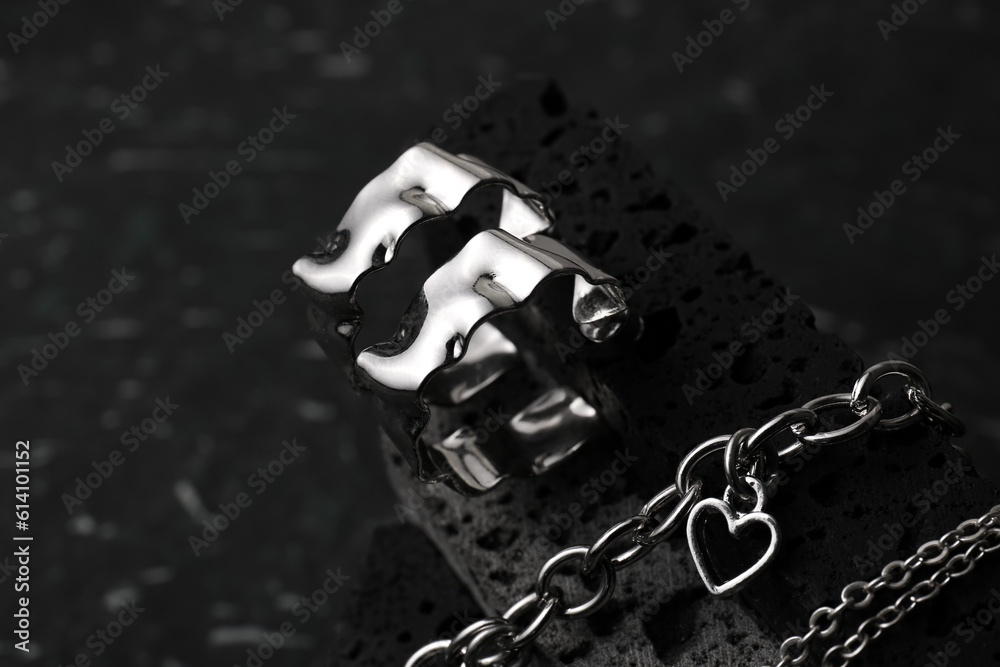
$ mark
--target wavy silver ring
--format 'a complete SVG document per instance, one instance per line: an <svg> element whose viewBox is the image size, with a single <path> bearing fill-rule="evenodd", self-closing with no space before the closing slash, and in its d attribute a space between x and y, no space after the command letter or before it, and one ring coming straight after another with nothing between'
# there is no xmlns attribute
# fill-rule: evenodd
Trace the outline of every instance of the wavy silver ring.
<svg viewBox="0 0 1000 667"><path fill-rule="evenodd" d="M552 237L554 220L541 195L470 155L453 155L427 142L406 150L395 163L361 190L321 252L298 259L293 268L314 303L309 315L313 330L326 352L343 368L355 387L374 393L376 412L386 433L423 482L445 482L465 495L490 490L506 476L536 476L565 459L600 429L600 415L572 388L544 373L544 355L524 353L492 318L511 310L535 318L539 312L526 304L541 285L561 276L574 275L572 316L584 337L593 342L604 342L622 330L630 315L619 281L590 264L574 250ZM355 339L365 320L355 296L363 277L390 264L406 234L419 225L449 217L472 191L487 186L502 186L503 195L498 227L479 231L449 260L431 274L407 309L393 338L355 353ZM509 418L495 419L487 437L473 425L459 426L436 412L484 401L482 391L520 364L542 388Z"/></svg>

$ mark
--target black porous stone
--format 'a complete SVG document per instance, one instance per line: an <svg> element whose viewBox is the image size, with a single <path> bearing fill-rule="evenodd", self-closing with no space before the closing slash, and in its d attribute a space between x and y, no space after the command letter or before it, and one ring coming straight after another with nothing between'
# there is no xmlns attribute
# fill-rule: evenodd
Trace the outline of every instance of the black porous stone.
<svg viewBox="0 0 1000 667"><path fill-rule="evenodd" d="M427 531L485 611L497 614L529 590L539 566L563 546L592 542L605 528L636 513L648 497L671 482L678 461L691 447L709 437L760 424L780 412L823 394L848 391L861 368L859 358L837 338L816 332L811 313L796 295L754 268L751 260L671 186L660 181L624 135L583 159L580 147L590 145L616 117L572 110L554 84L542 80L521 83L494 97L443 147L478 156L542 192L553 193L561 171L568 183L552 201L562 238L632 287L630 303L645 317L646 329L642 339L611 356L592 345L577 349L571 334L557 324L540 333L534 349L557 360L567 350L588 362L576 384L620 432L622 440L586 450L552 474L537 480L512 480L487 497L469 499L437 486L420 506L408 503L418 491L408 466L386 447L391 477L407 516ZM836 602L845 583L875 576L885 562L911 554L919 545L996 504L997 490L973 472L964 457L934 430L919 425L905 431L829 448L786 466L787 479L770 506L785 532L779 559L738 599L709 599L695 572L684 541L676 536L622 573L613 601L589 620L555 624L538 643L543 658L573 665L760 665L776 659L778 645L793 630L801 630L814 607ZM994 665L1000 635L994 622L967 643L955 637L957 623L989 602L997 565L987 562L874 643L856 664L921 665L952 641L961 643L963 665ZM436 233L432 259L439 263L464 241L460 225ZM658 270L648 270L653 252L673 254ZM772 319L767 311L784 297L792 306ZM736 342L743 345L730 364L726 354ZM588 594L569 585L574 601Z"/></svg>
<svg viewBox="0 0 1000 667"><path fill-rule="evenodd" d="M390 665L403 665L410 655L432 637L436 639L454 636L466 625L485 616L448 567L443 557L420 531L411 525L401 524L377 528L374 532L364 571L352 584L350 600L334 629L330 667L384 667Z"/></svg>

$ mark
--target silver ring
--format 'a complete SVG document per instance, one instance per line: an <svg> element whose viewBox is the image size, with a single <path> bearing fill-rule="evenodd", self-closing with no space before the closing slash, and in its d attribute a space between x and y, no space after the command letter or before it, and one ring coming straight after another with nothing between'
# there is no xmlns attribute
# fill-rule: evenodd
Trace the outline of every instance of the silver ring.
<svg viewBox="0 0 1000 667"><path fill-rule="evenodd" d="M571 607L567 601L561 600L566 607L559 610L559 617L569 619L584 618L598 611L608 600L613 593L616 586L616 573L609 560L603 559L598 561L596 573L599 573L600 589L589 599L584 602ZM567 547L552 557L541 567L536 578L535 591L540 597L545 597L551 593L550 587L552 578L558 570L573 560L581 560L581 566L591 548L585 545ZM588 578L597 575L587 575L583 573L581 568L581 575Z"/></svg>
<svg viewBox="0 0 1000 667"><path fill-rule="evenodd" d="M477 494L491 489L507 476L537 476L564 460L602 429L603 419L574 389L552 380L538 355L522 353L495 317L509 311L524 319L538 318L538 310L527 303L541 285L561 276L574 275L572 317L587 340L603 343L622 330L630 315L620 282L590 264L575 251L548 235L553 232L553 219L540 194L471 156L449 154L431 143L420 143L405 151L393 165L361 190L320 254L300 258L292 268L314 303L309 313L313 331L328 354L341 366L356 388L372 392L381 426L423 482L443 482L465 494ZM487 186L504 188L498 228L481 230L452 258L432 273L411 303L392 339L355 352L355 339L365 320L355 296L363 277L388 265L408 233L418 225L448 218L471 191ZM505 420L493 417L492 429L470 425L456 427L457 419L444 416L449 410L479 413L485 421L488 396L483 391L511 369L525 367L532 379L543 378L542 388Z"/></svg>
<svg viewBox="0 0 1000 667"><path fill-rule="evenodd" d="M966 431L965 423L953 414L951 405L947 403L938 404L931 399L926 392L916 387L910 387L908 391L908 397L911 403L921 410L926 417L931 423L942 427L946 432L955 437L962 437Z"/></svg>
<svg viewBox="0 0 1000 667"><path fill-rule="evenodd" d="M782 458L787 458L802 451L808 444L815 444L824 446L838 444L852 440L867 434L875 429L881 418L882 405L875 397L868 396L865 411L855 422L845 427L829 431L823 431L812 434L806 434L803 429L797 430L793 427L793 431L802 444L802 448L797 448ZM841 393L824 396L810 401L803 406L806 410L811 410L818 414L822 412L839 408L853 408L852 393Z"/></svg>
<svg viewBox="0 0 1000 667"><path fill-rule="evenodd" d="M851 394L852 408L858 416L862 416L868 408L867 400L872 389L878 381L890 375L902 376L909 386L917 388L929 396L931 392L930 385L926 377L920 369L909 363L900 361L885 361L877 364L867 370L858 378ZM891 418L882 418L875 429L882 431L893 431L902 429L918 421L921 416L921 407L913 405L906 414Z"/></svg>
<svg viewBox="0 0 1000 667"><path fill-rule="evenodd" d="M438 640L424 646L412 655L406 663L404 667L425 667L430 664L439 657L444 656L451 643L449 640Z"/></svg>
<svg viewBox="0 0 1000 667"><path fill-rule="evenodd" d="M677 493L686 495L697 479L693 477L693 472L696 466L707 457L719 451L724 451L732 435L724 435L707 440L688 452L679 465L675 474L675 485Z"/></svg>

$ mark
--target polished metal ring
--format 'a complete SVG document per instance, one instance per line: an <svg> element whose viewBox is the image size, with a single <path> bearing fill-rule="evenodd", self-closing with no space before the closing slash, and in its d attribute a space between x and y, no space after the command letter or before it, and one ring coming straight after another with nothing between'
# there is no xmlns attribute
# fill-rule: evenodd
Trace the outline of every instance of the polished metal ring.
<svg viewBox="0 0 1000 667"><path fill-rule="evenodd" d="M508 650L520 650L532 643L558 615L562 603L559 597L554 596L546 598L539 597L537 593L532 592L513 605L503 614L503 618L513 623L518 622L521 616L532 610L536 611L534 618L518 633L508 640L500 639L499 644L501 648Z"/></svg>
<svg viewBox="0 0 1000 667"><path fill-rule="evenodd" d="M560 617L569 619L586 617L598 611L608 600L613 593L616 585L616 574L608 559L603 559L598 562L597 570L600 574L600 589L588 600L578 605L569 607L564 599L563 604L568 606L560 610ZM557 571L573 560L584 560L589 550L588 546L583 545L566 548L550 558L539 571L536 582L535 591L539 596L544 596L549 592L552 578Z"/></svg>
<svg viewBox="0 0 1000 667"><path fill-rule="evenodd" d="M931 388L928 380L921 370L914 365L901 361L884 361L869 368L856 382L852 392L851 406L857 415L862 415L867 408L867 400L871 391L877 382L885 377L892 375L900 376L906 379L909 386L920 390L927 395L931 396ZM875 430L886 431L900 430L920 420L921 415L921 408L915 404L906 414L888 419L883 418L877 426Z"/></svg>
<svg viewBox="0 0 1000 667"><path fill-rule="evenodd" d="M504 639L513 637L518 631L511 623L502 618L502 623L483 629L470 641L461 663L467 667L519 667L523 665L528 654L521 650L511 650L503 649L500 645ZM493 653L482 656L484 652L493 648Z"/></svg>
<svg viewBox="0 0 1000 667"><path fill-rule="evenodd" d="M912 404L918 408L932 424L942 427L953 437L962 437L966 431L965 423L951 412L952 406L948 403L939 404L932 400L926 392L916 387L910 387L908 391L908 397Z"/></svg>
<svg viewBox="0 0 1000 667"><path fill-rule="evenodd" d="M679 528L684 524L687 517L693 507L701 498L701 492L703 484L702 480L694 480L683 496L679 493L676 484L669 486L654 497L640 511L640 515L652 519L653 515L665 507L668 502L676 499L677 503L664 520L646 535L641 528L636 530L634 538L637 543L651 546L655 546L668 538Z"/></svg>
<svg viewBox="0 0 1000 667"><path fill-rule="evenodd" d="M653 546L635 543L633 538L635 531L646 524L649 518L638 515L621 521L609 529L591 545L582 562L581 569L584 575L590 575L599 563L607 559L615 570L619 570L641 559L651 550ZM627 536L632 544L617 555L609 556L610 549Z"/></svg>
<svg viewBox="0 0 1000 667"><path fill-rule="evenodd" d="M490 490L506 477L539 475L565 459L602 430L602 417L564 379L572 374L547 372L544 355L527 353L511 340L533 339L539 311L528 302L541 285L561 276L574 276L571 315L586 340L604 343L622 330L631 315L619 281L588 263L580 254L554 238L553 218L541 195L470 155L453 155L427 142L406 150L393 165L361 190L321 252L299 259L292 268L313 302L309 317L317 339L358 388L372 392L382 428L423 482L445 482L465 495ZM392 339L355 352L355 340L365 321L355 295L364 276L388 266L406 237L416 226L450 217L470 192L488 186L500 186L503 196L497 228L484 229L472 236L456 255L432 273L415 296ZM498 416L485 390L505 375L523 373L541 388L526 398L511 415ZM514 312L524 321L511 323L497 315ZM471 424L463 420L470 414L479 415Z"/></svg>
<svg viewBox="0 0 1000 667"><path fill-rule="evenodd" d="M682 460L677 469L675 476L675 486L679 494L687 494L694 481L693 472L696 466L707 457L717 452L724 451L732 435L723 435L708 440L700 444L689 452Z"/></svg>
<svg viewBox="0 0 1000 667"><path fill-rule="evenodd" d="M798 439L804 443L813 444L824 446L838 444L852 440L867 434L876 428L881 418L882 412L882 405L875 397L868 396L866 408L856 421L845 427L831 431L821 431L810 435L803 429L792 427ZM808 402L803 407L818 414L839 408L852 408L852 395L848 393L841 393L824 396Z"/></svg>
<svg viewBox="0 0 1000 667"><path fill-rule="evenodd" d="M818 415L812 410L804 408L794 408L779 414L757 430L749 439L746 446L747 454L753 456L763 445L768 444L770 449L776 452L777 456L780 461L786 460L801 450L801 443L797 440L780 451L770 446L770 440L783 431L798 428L798 431L793 431L797 437L798 432L813 433L818 424Z"/></svg>
<svg viewBox="0 0 1000 667"><path fill-rule="evenodd" d="M495 629L506 630L513 626L504 618L486 618L475 622L462 629L452 640L443 653L446 664L457 664L467 656L471 643L484 632ZM503 659L503 653L498 652L491 662L497 662Z"/></svg>
<svg viewBox="0 0 1000 667"><path fill-rule="evenodd" d="M425 645L413 654L406 663L404 667L427 667L433 663L438 657L443 657L446 653L451 644L451 640L439 640Z"/></svg>

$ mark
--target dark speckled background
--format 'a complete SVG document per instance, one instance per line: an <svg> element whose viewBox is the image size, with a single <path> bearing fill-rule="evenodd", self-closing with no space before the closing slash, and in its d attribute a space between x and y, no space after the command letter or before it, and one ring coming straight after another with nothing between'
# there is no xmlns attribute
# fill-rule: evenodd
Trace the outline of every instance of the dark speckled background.
<svg viewBox="0 0 1000 667"><path fill-rule="evenodd" d="M4 535L12 534L13 445L20 438L32 443L32 664L65 665L81 653L98 665L245 665L246 651L287 621L297 633L266 665L320 665L327 654L326 629L343 597L335 594L305 619L297 600L323 585L327 570L353 575L370 526L393 518L366 405L351 394L305 333L304 302L281 278L284 271L336 222L356 191L412 142L449 123L442 115L489 74L503 84L525 71L552 75L575 103L594 106L630 125L625 135L753 255L756 264L793 288L816 310L820 328L840 334L873 362L893 350L938 308L952 308L945 295L1000 249L996 192L1000 79L999 8L984 1L929 2L885 42L875 22L891 13L891 2L831 2L713 3L587 0L553 30L545 14L559 2L402 0L404 10L349 64L338 46L387 2L244 2L220 19L211 0L136 3L72 0L15 53L7 36L0 46L0 185L0 281L4 293L0 465ZM985 473L1000 479L1000 428L995 389L1000 363L996 342L1000 285L990 282L915 358L971 424L968 446ZM900 174L901 165L949 124L963 137L865 234L850 244L841 226ZM725 204L715 182L775 132L774 124L823 83L835 95ZM238 153L239 144L284 106L297 118L187 226L177 208ZM181 407L70 515L61 498L120 444L121 432L141 423L166 396ZM223 534L195 556L188 541L205 517L243 492L253 501ZM738 17L680 74L670 55L728 6ZM59 183L50 164L108 116L117 129ZM25 387L16 369L71 320L83 331ZM276 288L289 299L231 354L222 337ZM119 121L110 104L158 64L170 74L128 118ZM76 309L123 267L137 277L91 323ZM251 475L294 437L307 450L258 495ZM99 657L89 636L114 621L121 603L135 599L145 611ZM21 30L21 17L39 11L35 3L10 1L0 8L2 33ZM0 662L15 654L9 619L0 625ZM8 619L12 580L0 570L2 617ZM14 550L5 536L0 563Z"/></svg>

